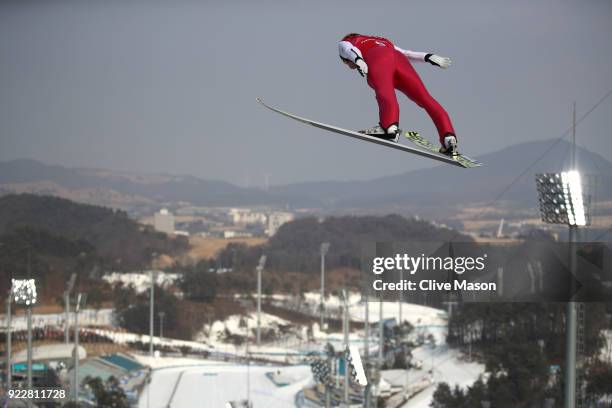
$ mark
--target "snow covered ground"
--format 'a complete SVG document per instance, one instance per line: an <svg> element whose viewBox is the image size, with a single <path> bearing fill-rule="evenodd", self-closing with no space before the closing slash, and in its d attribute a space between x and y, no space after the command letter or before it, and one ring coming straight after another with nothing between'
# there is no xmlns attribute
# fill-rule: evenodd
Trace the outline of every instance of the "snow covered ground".
<svg viewBox="0 0 612 408"><path fill-rule="evenodd" d="M220 365L204 365L200 366L159 368L153 371L152 381L144 390L139 401L139 408L165 408L170 406L174 408L224 408L228 402L250 399L255 407L277 408L294 407L296 395L306 386L312 382L312 378L309 366L276 367L270 366ZM273 375L282 379L283 385L278 385L269 377Z"/></svg>
<svg viewBox="0 0 612 408"><path fill-rule="evenodd" d="M174 357L150 357L149 355L141 354L133 354L134 358L139 362L154 369L167 368L181 366L181 367L196 366L203 366L207 365L218 366L227 365L230 363L208 360L204 360L200 358Z"/></svg>
<svg viewBox="0 0 612 408"><path fill-rule="evenodd" d="M432 400L433 393L439 382L447 382L453 389L456 384L462 388L469 386L478 379L479 375L484 374L484 365L473 362L466 361L465 356L456 350L449 348L446 343L446 328L433 328L428 330L430 330L436 340L436 346L426 345L421 346L413 350L413 357L418 360L422 361L423 365L422 370L410 370L408 373L408 381L412 384L419 382L428 375L431 369L434 382L431 386L427 388L413 397L402 406L406 408L428 408Z"/></svg>
<svg viewBox="0 0 612 408"><path fill-rule="evenodd" d="M191 357L160 357L136 356L141 362L153 368L153 379L150 389L145 389L140 399L140 407L166 407L170 400L173 408L190 407L224 407L226 402L245 399L248 390L255 407L294 407L298 393L312 381L309 367L302 365L283 367L246 365ZM292 326L290 334L257 348L253 343L257 319L256 313L252 312L245 316L233 315L222 321L215 321L205 326L194 341L187 341L153 337L154 346L166 345L175 347L186 346L196 350L207 350L216 360L224 356L245 357L246 345L235 345L223 340L226 333L245 336L248 331L251 337L249 348L252 357L257 357L280 363L304 364L305 355L313 351L321 352L326 341L332 343L336 349L343 349L343 336L341 332L329 333L321 331L317 323L301 326L267 313L261 315L261 329L279 331L284 326ZM464 357L446 345L447 316L444 311L424 306L404 303L401 310L402 319L411 323L415 328L415 332L426 337L430 334L435 338L436 348L424 344L413 351L414 359L422 361L422 370L395 371L395 382L409 387L427 383L432 376L434 382L405 403L402 407L415 408L428 407L437 383L444 381L451 385L470 386L484 371L484 366L466 361ZM81 311L80 318L82 325L113 326L112 309ZM109 337L119 344L139 341L147 343L150 337L111 329L89 329ZM359 294L351 293L349 297L349 310L352 321L365 322L365 304ZM65 315L61 314L34 315L34 326L56 325L62 327ZM382 318L399 320L400 310L398 302L382 302ZM318 293L306 293L301 306L317 316ZM150 276L145 273L123 282L144 290L148 289ZM327 311L337 312L341 310L342 300L331 295L326 300ZM371 301L369 305L369 322L378 322L380 302ZM363 330L352 329L349 341L363 349ZM291 384L279 387L265 373L276 373L282 377L290 379ZM13 317L13 329L26 329L25 317ZM274 296L275 301L286 304L293 300L285 296ZM377 341L374 337L370 341L370 353L376 353ZM376 335L377 327L373 326L371 334ZM607 334L612 345L612 333Z"/></svg>
<svg viewBox="0 0 612 408"><path fill-rule="evenodd" d="M126 286L132 286L137 293L141 293L149 289L151 285L151 271L144 271L141 273L124 273L114 272L103 276L102 279L112 285L120 283ZM164 287L174 284L179 279L180 274L166 273L162 271L155 271L155 281L156 285Z"/></svg>
<svg viewBox="0 0 612 408"><path fill-rule="evenodd" d="M296 397L303 387L312 383L311 375L309 366L276 367L272 366L249 366L181 358L153 358L138 356L140 361L153 367L153 380L150 389L145 389L140 400L139 407L164 407L171 402L172 408L195 407L223 407L226 402L245 399L248 388L255 407L295 407ZM394 370L394 383L411 386L425 382L432 377L434 382L401 406L407 408L428 408L437 383L444 381L453 386L468 387L484 372L484 367L477 363L465 361L465 357L455 350L449 349L445 342L445 327L427 327L427 332L432 334L436 341L436 348L426 344L413 351L414 358L422 362L422 369L413 369L407 372L402 370ZM283 387L278 386L265 375L273 372L278 376L280 371L280 377L290 379L291 384ZM151 405L146 405L149 397Z"/></svg>
<svg viewBox="0 0 612 408"><path fill-rule="evenodd" d="M401 316L403 321L407 321L414 326L421 325L446 325L446 313L441 310L429 307L404 302L402 305ZM352 321L364 322L366 320L365 313L365 303L361 294L351 291L348 295L348 305ZM300 301L302 311L318 317L318 307L320 300L320 294L312 292L304 293L304 299ZM325 306L328 316L339 317L343 303L342 299L337 296L330 295L325 298ZM400 311L399 301L386 301L382 302L384 319L395 318L399 323ZM369 299L369 321L372 323L379 321L379 307L380 303L377 300ZM279 305L284 304L290 307L299 301L291 296L277 294L269 298Z"/></svg>
<svg viewBox="0 0 612 408"><path fill-rule="evenodd" d="M220 406L231 400L235 401L246 398L247 388L247 369L245 365L230 364L220 365L209 362L207 366L194 365L198 361L177 358L158 363L154 360L149 363L152 367L173 366L168 369L154 369L150 407L167 406L176 383L176 391L171 403L174 408ZM436 347L426 344L413 351L414 359L422 361L422 369L408 371L396 370L396 381L409 387L428 382L433 377L433 383L404 403L402 407L413 408L428 407L438 383L444 381L453 386L468 387L485 371L481 364L465 361L465 357L446 346L446 313L440 310L412 304L402 304L402 318L416 327L416 332L427 337L430 333L435 340ZM279 368L266 366L250 366L250 395L255 407L295 407L296 394L311 381L309 366L295 366L280 368L287 373L299 373L301 379L285 387L277 387L265 374L274 371ZM338 349L343 347L343 333L326 333L319 331L318 324L313 324L313 337L315 341L272 346L268 344L258 348L250 344L250 353L266 353L267 359L274 359L274 353L305 354L309 351L321 351L324 344L329 341ZM249 329L256 326L256 314L249 314L246 320L240 316L232 316L224 322L213 322L207 337L203 332L201 340L206 340L211 350L220 349L243 356L246 350L245 346L232 347L214 338L225 330L245 334L247 321ZM354 321L365 321L365 305L358 296L352 296L350 312ZM399 318L399 307L397 302L382 302L383 319ZM262 328L290 323L273 315L262 314ZM370 302L370 323L377 322L379 315L379 302ZM363 346L363 330L354 330L350 336L350 343ZM147 407L147 389L140 400L140 407ZM371 352L375 353L376 339L371 339ZM211 398L199 398L199 395L207 395ZM293 374L287 376L295 378Z"/></svg>
<svg viewBox="0 0 612 408"><path fill-rule="evenodd" d="M218 320L209 325L205 325L202 331L196 337L196 341L205 341L214 346L225 345L222 339L225 332L242 336L251 335L257 326L257 316L256 312L252 312L246 315L231 315L223 321ZM283 325L287 326L293 323L273 315L262 312L260 316L260 323L262 330L278 330L279 326Z"/></svg>

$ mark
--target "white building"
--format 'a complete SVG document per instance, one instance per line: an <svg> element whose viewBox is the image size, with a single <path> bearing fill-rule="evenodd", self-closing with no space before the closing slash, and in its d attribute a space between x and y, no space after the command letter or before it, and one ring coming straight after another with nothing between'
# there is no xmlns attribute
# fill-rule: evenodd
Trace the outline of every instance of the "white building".
<svg viewBox="0 0 612 408"><path fill-rule="evenodd" d="M156 231L163 232L167 234L173 234L175 230L175 222L173 214L169 212L165 207L158 212L154 214L154 227Z"/></svg>
<svg viewBox="0 0 612 408"><path fill-rule="evenodd" d="M267 225L267 229L266 231L269 236L273 236L281 225L288 222L293 220L295 216L291 213L285 212L273 212L268 215Z"/></svg>
<svg viewBox="0 0 612 408"><path fill-rule="evenodd" d="M225 239L238 238L248 238L253 236L251 233L243 231L230 230L227 230L223 231L223 236Z"/></svg>
<svg viewBox="0 0 612 408"><path fill-rule="evenodd" d="M267 218L265 213L256 211L253 211L250 209L233 208L228 211L234 225L241 225L258 224L265 225Z"/></svg>

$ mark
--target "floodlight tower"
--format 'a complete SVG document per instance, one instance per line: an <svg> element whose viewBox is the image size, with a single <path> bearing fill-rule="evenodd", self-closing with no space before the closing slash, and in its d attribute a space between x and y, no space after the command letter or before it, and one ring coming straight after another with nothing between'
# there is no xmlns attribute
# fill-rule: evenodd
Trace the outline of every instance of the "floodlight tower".
<svg viewBox="0 0 612 408"><path fill-rule="evenodd" d="M256 268L257 274L257 319L256 342L257 346L260 347L261 335L261 303L262 281L262 272L264 268L266 261L266 255L262 255Z"/></svg>
<svg viewBox="0 0 612 408"><path fill-rule="evenodd" d="M27 314L27 389L32 390L32 306L36 303L37 299L36 284L34 279L12 279L12 293L16 304L26 305ZM32 400L27 400L28 407L32 407Z"/></svg>
<svg viewBox="0 0 612 408"><path fill-rule="evenodd" d="M150 314L149 341L149 350L150 358L154 356L153 338L154 336L154 292L156 276L156 261L157 253L153 251L152 256L150 276Z"/></svg>
<svg viewBox="0 0 612 408"><path fill-rule="evenodd" d="M320 303L319 307L320 311L320 330L323 330L325 321L324 312L325 287L325 257L330 247L330 243L326 242L322 242L320 247L321 267L321 286Z"/></svg>
<svg viewBox="0 0 612 408"><path fill-rule="evenodd" d="M571 170L560 173L552 173L536 174L536 181L539 197L542 222L553 224L564 224L569 226L569 241L570 293L572 297L576 290L574 278L577 264L575 244L577 240L578 226L585 226L590 224L584 203L581 178L580 174L576 168L576 103L573 107L572 148L571 153ZM576 357L578 326L577 311L577 303L570 298L567 304L566 349L565 393L564 408L572 408L576 406L576 396L577 376Z"/></svg>
<svg viewBox="0 0 612 408"><path fill-rule="evenodd" d="M12 314L11 310L13 299L13 288L11 283L6 301L6 322L7 326L6 331L6 379L7 381L6 388L7 394L11 387L12 377L11 354L12 339L11 336L11 326Z"/></svg>
<svg viewBox="0 0 612 408"><path fill-rule="evenodd" d="M575 245L579 226L584 226L588 224L583 200L580 173L574 169L568 172L536 174L536 180L539 197L542 221L551 224L563 224L569 226L569 256L571 295L575 294L576 254ZM575 407L576 393L576 362L577 328L577 303L568 298L566 317L567 322L566 331L566 360L565 383L565 408Z"/></svg>
<svg viewBox="0 0 612 408"><path fill-rule="evenodd" d="M576 249L575 245L579 226L584 226L588 224L587 216L585 211L580 173L576 170L571 170L566 172L537 174L536 181L539 197L542 222L553 224L563 224L569 226L569 259L571 286L570 297L575 293L576 255ZM576 396L576 356L577 334L577 304L570 298L567 304L566 349L565 394L564 408L571 408L575 406Z"/></svg>
<svg viewBox="0 0 612 408"><path fill-rule="evenodd" d="M74 320L75 324L74 333L74 365L73 369L74 393L74 401L78 403L79 395L79 384L78 380L79 364L79 316L80 310L85 304L86 298L86 294L78 293L77 295L75 307L75 315Z"/></svg>
<svg viewBox="0 0 612 408"><path fill-rule="evenodd" d="M350 317L348 307L348 294L345 288L342 290L343 312L343 324L344 346L344 350L348 350L350 345L349 343ZM344 402L348 408L349 405L349 371L350 369L346 352L344 358Z"/></svg>
<svg viewBox="0 0 612 408"><path fill-rule="evenodd" d="M371 369L369 347L370 328L369 315L369 293L370 289L369 278L364 279L365 283L364 292L365 314L364 323L364 359L366 363L366 367L368 378L371 378ZM369 380L364 391L365 392L364 399L364 408L370 408L371 396L371 383ZM367 276L369 277L369 273Z"/></svg>

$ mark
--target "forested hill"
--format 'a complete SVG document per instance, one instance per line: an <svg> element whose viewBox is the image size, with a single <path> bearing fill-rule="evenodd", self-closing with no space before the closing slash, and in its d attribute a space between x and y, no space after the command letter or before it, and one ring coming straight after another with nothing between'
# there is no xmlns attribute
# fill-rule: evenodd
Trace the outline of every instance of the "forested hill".
<svg viewBox="0 0 612 408"><path fill-rule="evenodd" d="M420 219L408 219L395 214L385 216L352 216L330 217L321 221L314 217L302 218L283 225L267 244L255 247L248 247L240 245L229 245L220 255L219 260L223 266L232 266L238 270L246 270L254 268L261 254L266 254L267 258L266 269L281 271L308 272L318 272L320 267L320 246L322 242L330 242L330 248L326 258L327 268L347 267L360 268L362 247L367 243L396 241L472 241L469 237L449 228L438 226Z"/></svg>
<svg viewBox="0 0 612 408"><path fill-rule="evenodd" d="M170 238L132 220L123 212L96 206L79 204L60 198L27 194L0 196L0 286L7 286L8 274L19 275L25 273L26 263L26 252L30 253L30 261L34 276L47 279L51 277L58 278L60 282L64 282L65 276L70 274L77 263L81 263L80 273L87 268L127 270L149 266L152 252L175 254L188 248L186 239Z"/></svg>

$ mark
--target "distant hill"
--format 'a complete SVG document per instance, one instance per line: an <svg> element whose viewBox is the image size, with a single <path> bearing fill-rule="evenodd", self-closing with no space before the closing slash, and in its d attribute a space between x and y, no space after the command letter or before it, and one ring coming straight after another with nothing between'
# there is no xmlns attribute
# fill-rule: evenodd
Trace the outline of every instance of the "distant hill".
<svg viewBox="0 0 612 408"><path fill-rule="evenodd" d="M0 162L0 194L19 193L24 192L42 194L55 195L81 202L130 209L136 207L149 206L156 209L163 203L176 203L180 202L203 206L279 205L298 204L276 193L267 192L260 189L239 187L227 182L201 179L193 176L155 175L140 174L97 169L68 168L55 165L49 165L27 159Z"/></svg>
<svg viewBox="0 0 612 408"><path fill-rule="evenodd" d="M427 217L441 219L455 212L456 208L489 203L507 187L512 185L502 198L506 206L535 209L537 205L534 174L538 172L559 171L567 167L569 143L545 140L518 144L478 157L486 166L475 169L460 169L446 165L363 181L339 182L335 181L298 183L273 187L266 191L260 189L239 187L227 182L201 179L193 176L150 175L99 169L83 169L49 165L31 160L14 160L0 163L0 194L25 192L61 196L75 201L125 209L140 214L149 214L161 206L185 205L206 206L267 206L299 208L319 208L325 211L340 212L357 210L418 213ZM597 153L578 148L578 161L582 172L600 175L596 198L602 200L612 200L612 163ZM533 169L525 170L540 157ZM524 172L523 176L515 182L515 178Z"/></svg>
<svg viewBox="0 0 612 408"><path fill-rule="evenodd" d="M260 256L265 253L267 257L266 270L313 273L318 272L320 267L319 260L320 246L322 242L330 243L330 250L326 257L326 263L329 268L348 268L359 269L361 265L361 255L365 245L377 242L397 242L417 240L424 241L457 241L470 242L471 238L454 230L415 218L407 218L396 215L387 215L383 216L352 216L330 217L320 220L314 217L301 218L282 225L278 231L265 245L249 246L238 244L230 244L219 254L218 259L222 266L251 272L256 265Z"/></svg>
<svg viewBox="0 0 612 408"><path fill-rule="evenodd" d="M115 270L130 270L150 267L152 252L175 255L188 250L188 241L181 237L168 237L130 219L125 212L96 206L75 203L61 198L26 194L0 196L0 294L8 287L9 276L27 276L27 264L26 256L29 251L32 276L42 279L50 289L54 285L63 286L71 272L82 274L96 269Z"/></svg>
<svg viewBox="0 0 612 408"><path fill-rule="evenodd" d="M273 192L284 195L323 199L327 205L338 208L372 207L386 205L409 205L416 208L428 206L441 207L489 202L508 186L534 162L554 144L555 140L546 140L515 145L478 157L485 164L483 168L469 169L460 169L444 165L366 181L340 182L317 182L293 184L273 188ZM503 199L518 205L537 206L537 199L534 178L534 173L562 171L567 168L568 162L569 143L563 141L557 144L504 194ZM599 174L599 183L598 194L600 199L612 199L612 163L599 154L578 148L577 159L583 174Z"/></svg>

